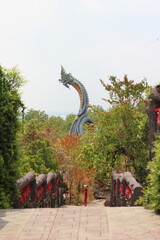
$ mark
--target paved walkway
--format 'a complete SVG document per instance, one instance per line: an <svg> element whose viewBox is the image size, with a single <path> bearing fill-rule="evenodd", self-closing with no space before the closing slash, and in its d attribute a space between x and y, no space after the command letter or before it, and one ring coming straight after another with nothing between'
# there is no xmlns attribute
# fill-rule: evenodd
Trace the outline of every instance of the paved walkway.
<svg viewBox="0 0 160 240"><path fill-rule="evenodd" d="M114 208L99 206L91 206L86 207L82 206L79 207L73 206L51 209L51 208L42 209L6 210L0 210L0 240L160 240L160 216L154 214L151 210L147 210L141 207L126 207Z"/></svg>

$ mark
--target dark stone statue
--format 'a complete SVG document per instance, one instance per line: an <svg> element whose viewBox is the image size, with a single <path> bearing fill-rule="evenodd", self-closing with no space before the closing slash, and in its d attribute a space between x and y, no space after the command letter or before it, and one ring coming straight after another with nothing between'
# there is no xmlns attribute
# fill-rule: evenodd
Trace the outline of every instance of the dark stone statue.
<svg viewBox="0 0 160 240"><path fill-rule="evenodd" d="M152 152L154 145L155 138L155 134L158 133L159 129L159 126L157 122L158 113L157 109L160 108L160 85L157 85L156 87L152 89L150 96L149 108L148 108L147 112L149 120L149 141L150 151L149 160L152 160L154 153Z"/></svg>

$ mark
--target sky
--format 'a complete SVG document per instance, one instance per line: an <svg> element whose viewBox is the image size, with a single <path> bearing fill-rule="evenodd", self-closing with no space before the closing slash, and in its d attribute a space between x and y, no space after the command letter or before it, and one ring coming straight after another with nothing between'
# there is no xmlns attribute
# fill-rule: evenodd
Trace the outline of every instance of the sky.
<svg viewBox="0 0 160 240"><path fill-rule="evenodd" d="M98 80L102 79L105 83L109 83L109 76L115 76L120 80L126 73L129 79L134 80L138 82L146 78L149 85L154 86L160 82L160 12L160 0L49 0L0 0L0 64L4 67L11 68L17 65L21 73L27 81L24 87L21 89L23 101L27 109L32 109L44 111L49 115L52 115L64 117L71 113L77 114L79 109L79 98L78 94L74 88L67 89L63 85L59 83L60 75L61 65L85 86L87 90L90 104L102 106L106 111L109 107L106 102L101 98L108 98L107 92Z"/></svg>

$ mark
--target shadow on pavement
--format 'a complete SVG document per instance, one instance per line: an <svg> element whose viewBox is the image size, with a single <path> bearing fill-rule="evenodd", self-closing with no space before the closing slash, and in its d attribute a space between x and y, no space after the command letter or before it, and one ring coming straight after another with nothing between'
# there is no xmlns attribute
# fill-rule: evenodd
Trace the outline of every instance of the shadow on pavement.
<svg viewBox="0 0 160 240"><path fill-rule="evenodd" d="M7 223L9 223L9 222L3 219L4 216L5 218L7 210L0 210L0 230L4 228Z"/></svg>

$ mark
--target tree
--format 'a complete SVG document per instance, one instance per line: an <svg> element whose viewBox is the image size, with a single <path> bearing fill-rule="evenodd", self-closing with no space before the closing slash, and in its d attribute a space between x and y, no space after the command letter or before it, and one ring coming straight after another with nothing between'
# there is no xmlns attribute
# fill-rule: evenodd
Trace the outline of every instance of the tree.
<svg viewBox="0 0 160 240"><path fill-rule="evenodd" d="M66 131L65 126L65 122L63 118L59 116L51 116L49 119L49 121L52 125L57 131L59 135L60 136L64 135L65 131Z"/></svg>
<svg viewBox="0 0 160 240"><path fill-rule="evenodd" d="M64 120L62 117L58 116L52 116L49 118L49 122L52 123L53 127L58 131L60 137L61 136L68 135L68 133L73 122L76 116L75 114L69 114L69 116L68 114Z"/></svg>
<svg viewBox="0 0 160 240"><path fill-rule="evenodd" d="M148 121L144 106L141 100L143 97L145 90L148 86L145 80L144 80L137 84L128 80L127 76L124 76L124 79L120 81L114 77L110 77L110 84L106 84L101 80L102 84L109 93L110 99L106 100L111 104L111 108L106 112L96 109L95 110L98 116L96 123L94 121L94 128L82 137L82 154L80 157L84 158L89 167L93 167L100 175L106 177L106 175L110 176L110 172L118 168L120 169L132 171L140 181L143 181L145 177L145 168L147 164L148 156L147 122Z"/></svg>
<svg viewBox="0 0 160 240"><path fill-rule="evenodd" d="M88 106L89 108L87 112L87 114L91 119L93 123L93 126L98 120L98 114L96 113L104 112L105 112L105 111L102 106L98 105L92 105L94 106L90 105Z"/></svg>
<svg viewBox="0 0 160 240"><path fill-rule="evenodd" d="M65 132L69 132L71 126L76 116L76 115L72 113L72 114L67 115L65 119L64 126L65 124L64 130L65 128Z"/></svg>
<svg viewBox="0 0 160 240"><path fill-rule="evenodd" d="M112 83L110 84L105 84L104 81L100 80L101 83L109 93L110 99L106 100L107 101L113 106L119 105L120 104L124 105L125 104L129 105L131 107L136 107L140 100L142 100L144 96L145 90L149 88L148 83L147 85L146 79L144 79L139 83L135 83L134 80L129 80L126 74L123 79L124 80L120 80L113 76L110 76L109 81Z"/></svg>
<svg viewBox="0 0 160 240"><path fill-rule="evenodd" d="M31 120L25 124L24 133L22 137L22 152L21 163L19 168L21 173L21 175L23 175L30 171L34 171L37 175L43 173L47 174L48 172L53 171L55 172L58 168L57 161L55 154L55 148L54 146L57 140L57 137L56 132L52 126L48 121L44 122L40 122L36 119Z"/></svg>
<svg viewBox="0 0 160 240"><path fill-rule="evenodd" d="M58 159L58 163L59 163L61 169L64 173L65 182L67 183L70 199L70 204L73 199L74 199L74 204L78 204L82 203L83 199L83 185L86 184L90 185L90 194L92 193L91 188L93 184L95 175L95 171L93 169L85 167L82 169L76 160L78 155L80 154L80 147L79 149L80 140L81 136L74 135L70 136L69 135L67 136L59 139L59 146L56 150L56 154ZM81 159L81 161L85 161L83 160Z"/></svg>
<svg viewBox="0 0 160 240"><path fill-rule="evenodd" d="M21 75L17 68L8 69L0 67L0 137L0 196L0 208L4 208L11 207L14 203L16 199L18 192L17 194L16 180L19 176L17 170L19 162L19 148L17 136L18 132L20 129L19 121L20 111L24 106L21 100L19 89L22 85L24 83L24 79Z"/></svg>
<svg viewBox="0 0 160 240"><path fill-rule="evenodd" d="M45 112L45 111L36 110L32 109L29 109L25 114L25 121L29 121L33 119L37 119L39 122L43 122L47 120L48 120L49 117L48 116Z"/></svg>

